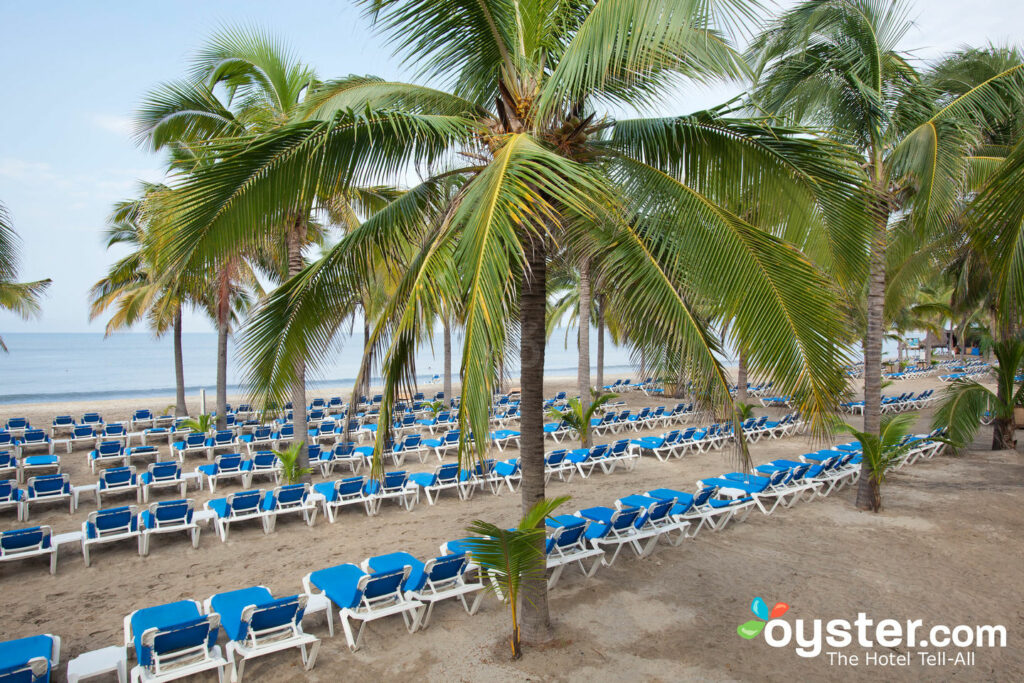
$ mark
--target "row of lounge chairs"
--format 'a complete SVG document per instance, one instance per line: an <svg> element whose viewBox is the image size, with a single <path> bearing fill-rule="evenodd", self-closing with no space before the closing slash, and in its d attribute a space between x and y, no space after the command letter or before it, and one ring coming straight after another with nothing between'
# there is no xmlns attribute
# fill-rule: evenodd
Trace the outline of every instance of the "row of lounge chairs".
<svg viewBox="0 0 1024 683"><path fill-rule="evenodd" d="M912 392L905 392L897 396L881 396L881 412L886 413L893 413L924 409L938 398L934 394L934 388L920 392L917 396ZM865 402L861 401L845 402L839 405L840 410L852 414L863 414Z"/></svg>
<svg viewBox="0 0 1024 683"><path fill-rule="evenodd" d="M473 563L473 549L480 539L466 538L442 543L439 556L423 561L408 553L398 552L368 558L358 565L344 564L308 573L303 579L303 593L276 599L267 587L257 586L217 594L202 602L187 600L136 610L124 619L124 648L134 650L136 663L131 672L133 681L168 681L215 669L222 676L228 668L233 681L241 680L247 659L299 648L306 671L314 667L321 640L303 631L302 621L306 611L326 611L329 633L334 636L332 605L336 608L350 650L361 647L364 625L370 621L400 615L410 633L428 626L435 604L457 598L470 615L476 613L489 576ZM778 508L824 496L856 480L859 473L859 444L853 443L802 455L799 460L779 459L758 467L755 474L729 473L699 481L696 494L664 488L623 496L610 505L585 508L572 515L557 515L545 521L548 531L545 547L550 586L555 586L566 567L577 565L586 579L602 566L611 566L626 546L639 558L652 554L661 540L675 547L704 528L720 532L731 521L743 521L755 507L768 516ZM60 638L44 634L0 644L0 672L22 677L13 680L48 680L50 671L60 662ZM901 466L938 453L944 444L931 440L939 431L906 438L921 444L906 455ZM221 628L228 640L223 655L218 643ZM69 666L69 679L77 677L76 658ZM7 549L8 533L0 537L0 551ZM119 509L122 524L131 515ZM131 533L131 522L121 528Z"/></svg>

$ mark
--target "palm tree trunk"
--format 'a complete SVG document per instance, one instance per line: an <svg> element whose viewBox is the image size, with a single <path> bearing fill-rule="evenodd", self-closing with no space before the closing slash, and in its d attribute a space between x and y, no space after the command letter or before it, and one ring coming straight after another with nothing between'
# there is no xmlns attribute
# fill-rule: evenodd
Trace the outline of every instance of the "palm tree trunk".
<svg viewBox="0 0 1024 683"><path fill-rule="evenodd" d="M590 264L587 258L580 265L579 305L578 326L578 365L577 388L579 393L582 412L585 415L589 407L590 401L590 318L591 296Z"/></svg>
<svg viewBox="0 0 1024 683"><path fill-rule="evenodd" d="M369 348L371 332L366 306L363 306L364 316L364 326L363 331L364 333L363 346L364 357ZM363 379L363 384L360 389L361 393L369 398L370 390L370 374L368 371Z"/></svg>
<svg viewBox="0 0 1024 683"><path fill-rule="evenodd" d="M869 261L869 277L867 299L867 329L864 347L864 415L863 432L877 436L880 431L882 370L883 315L886 281L886 251L888 214L881 188L876 200L877 214L873 232ZM864 459L856 497L856 508L863 510L873 510L877 497L877 484L870 475L868 460ZM876 161L877 179L881 170L881 162Z"/></svg>
<svg viewBox="0 0 1024 683"><path fill-rule="evenodd" d="M521 497L522 515L526 515L531 508L545 497L543 411L544 389L544 369L546 334L546 249L542 241L537 240L527 246L527 266L523 275L520 300L521 423L520 455L522 476ZM522 588L521 610L523 636L526 641L542 642L550 638L546 580L526 581ZM537 562L545 563L544 538L539 538Z"/></svg>
<svg viewBox="0 0 1024 683"><path fill-rule="evenodd" d="M747 384L748 384L747 373L747 362L746 355L741 346L738 350L737 381L737 388L736 401L740 403L746 403L748 399Z"/></svg>
<svg viewBox="0 0 1024 683"><path fill-rule="evenodd" d="M308 426L306 406L305 362L302 357L295 361L294 371L295 376L292 388L293 422L296 442L301 442L302 446L297 459L297 466L302 470L309 470L308 435ZM307 225L303 217L296 217L287 236L288 276L295 276L304 266L302 251L306 238ZM301 476L301 482L311 482L311 474L307 472Z"/></svg>
<svg viewBox="0 0 1024 683"><path fill-rule="evenodd" d="M185 388L183 368L182 327L182 314L181 305L177 304L173 325L173 334L176 392L175 417L186 417L188 413L185 398Z"/></svg>
<svg viewBox="0 0 1024 683"><path fill-rule="evenodd" d="M604 309L603 297L598 296L597 327L597 340L596 359L597 365L596 386L598 391L602 391L606 383L604 377L605 330Z"/></svg>
<svg viewBox="0 0 1024 683"><path fill-rule="evenodd" d="M226 264L219 275L216 309L217 308L218 345L217 364L216 395L216 428L220 430L226 428L227 399L226 392L227 345L230 317L230 266Z"/></svg>
<svg viewBox="0 0 1024 683"><path fill-rule="evenodd" d="M1015 418L1011 413L1011 418L997 418L993 421L992 444L992 450L1016 449L1015 436L1016 429ZM1001 381L997 383L997 398L1004 405L1012 403L1013 386L1005 386ZM1013 319L1006 320L1004 324L999 326L1000 341L1007 342L1012 341L1014 334Z"/></svg>
<svg viewBox="0 0 1024 683"><path fill-rule="evenodd" d="M443 387L444 397L446 401L450 401L452 397L452 355L451 332L447 318L443 317L443 342L444 352Z"/></svg>
<svg viewBox="0 0 1024 683"><path fill-rule="evenodd" d="M931 367L932 353L932 348L931 344L927 344L925 348L925 361L926 369Z"/></svg>

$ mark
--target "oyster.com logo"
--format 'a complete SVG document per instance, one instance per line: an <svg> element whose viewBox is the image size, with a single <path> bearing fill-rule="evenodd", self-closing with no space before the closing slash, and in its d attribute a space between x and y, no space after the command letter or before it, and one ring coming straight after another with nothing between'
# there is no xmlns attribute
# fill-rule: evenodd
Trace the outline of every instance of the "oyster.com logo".
<svg viewBox="0 0 1024 683"><path fill-rule="evenodd" d="M737 633L746 640L752 640L763 633L764 643L773 648L793 647L796 654L804 659L824 655L830 665L857 666L863 665L910 666L914 661L924 666L975 665L976 649L1006 648L1007 632L1005 625L991 624L926 625L923 619L898 620L891 618L875 619L860 611L851 619L796 619L791 621L781 618L791 609L787 603L777 601L771 609L762 597L756 597L749 608L755 617L738 626ZM862 652L851 652L849 648L860 648Z"/></svg>
<svg viewBox="0 0 1024 683"><path fill-rule="evenodd" d="M738 626L737 631L742 638L749 640L758 636L765 627L768 621L781 617L788 611L789 605L782 602L777 602L770 610L762 597L756 597L752 602L751 607L751 611L757 618L748 621Z"/></svg>

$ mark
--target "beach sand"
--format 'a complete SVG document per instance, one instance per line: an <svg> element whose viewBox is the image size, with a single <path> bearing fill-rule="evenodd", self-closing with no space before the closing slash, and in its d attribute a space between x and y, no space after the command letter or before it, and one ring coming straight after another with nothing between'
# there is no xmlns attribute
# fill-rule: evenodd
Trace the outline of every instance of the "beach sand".
<svg viewBox="0 0 1024 683"><path fill-rule="evenodd" d="M991 430L983 429L973 451L924 461L893 474L883 490L884 511L877 515L854 510L852 489L764 517L758 513L718 534L705 532L675 548L663 546L652 556L639 561L626 549L613 567L603 568L589 581L570 568L549 595L555 640L539 647L527 646L521 661L508 660L509 612L490 595L472 618L453 600L436 607L429 629L409 635L399 618L384 619L367 625L361 651L350 653L341 634L331 640L322 616L309 616L305 630L324 638L315 670L303 673L297 651L252 660L246 667L246 681L418 678L429 680L833 680L1020 680L1024 675L1024 655L1016 643L1023 627L1020 516L1024 498L1024 463L1018 453L985 451ZM410 513L388 504L376 518L348 509L334 525L320 515L312 529L297 519L280 518L275 533L265 536L257 523L233 526L227 544L205 527L198 550L178 536L155 537L148 557L140 558L130 543L94 549L92 567L86 568L76 546L63 548L57 575L49 576L44 559L0 566L5 607L0 640L50 632L63 637L62 661L55 678L63 681L64 662L81 652L122 643L122 619L134 609L259 584L282 596L301 591L301 578L310 571L401 549L424 559L435 556L442 542L467 535L464 528L475 518L512 526L520 515L519 495L479 493L466 503L448 494L432 507L424 501ZM974 667L923 667L916 659L907 667L831 666L824 654L811 660L737 635L736 626L752 618L749 607L754 596L790 604L789 619L854 619L859 611L874 618L923 619L925 624L1003 624L1009 633L1010 647L977 650ZM608 505L621 496L665 485L692 491L696 480L736 469L735 454L727 448L664 463L644 457L634 471L550 483L549 495L572 495L564 513L592 505ZM23 415L46 426L54 414L100 410L108 420L124 418L133 407L165 408L160 399L4 406L3 416ZM76 530L96 503L85 496L74 516L61 506L33 509L32 524L51 524L57 533ZM799 436L751 445L754 462L799 455L818 446ZM83 448L62 458L74 484L94 483ZM935 377L893 384L886 394L941 386ZM623 395L632 407L676 403L631 393ZM572 388L572 380L545 381L545 395ZM410 470L432 470L437 461L407 463ZM8 512L0 521L3 530L20 526ZM200 507L211 494L189 489ZM310 391L310 397L340 394L326 389ZM206 460L190 458L186 472ZM596 437L602 442L630 435Z"/></svg>

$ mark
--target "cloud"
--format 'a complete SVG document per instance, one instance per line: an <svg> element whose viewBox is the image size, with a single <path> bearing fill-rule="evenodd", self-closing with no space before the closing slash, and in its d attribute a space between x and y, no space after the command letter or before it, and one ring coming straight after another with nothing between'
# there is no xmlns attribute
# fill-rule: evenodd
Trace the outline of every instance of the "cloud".
<svg viewBox="0 0 1024 683"><path fill-rule="evenodd" d="M21 181L54 181L58 176L52 170L51 166L47 163L41 162L26 161L21 159L6 157L8 158L0 158L0 177L8 178Z"/></svg>
<svg viewBox="0 0 1024 683"><path fill-rule="evenodd" d="M128 117L116 115L104 114L94 114L91 118L93 125L108 132L127 137L131 135L133 131L133 121Z"/></svg>

